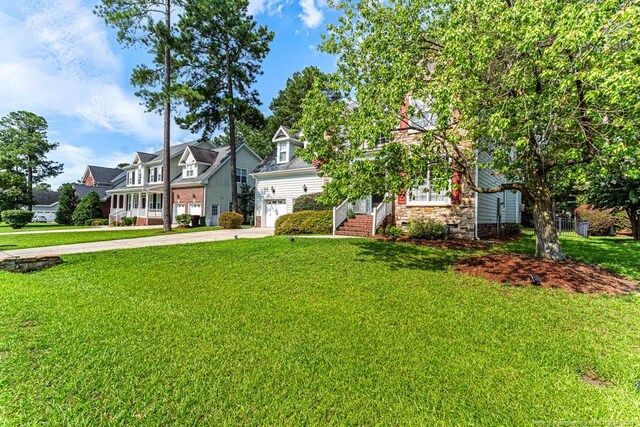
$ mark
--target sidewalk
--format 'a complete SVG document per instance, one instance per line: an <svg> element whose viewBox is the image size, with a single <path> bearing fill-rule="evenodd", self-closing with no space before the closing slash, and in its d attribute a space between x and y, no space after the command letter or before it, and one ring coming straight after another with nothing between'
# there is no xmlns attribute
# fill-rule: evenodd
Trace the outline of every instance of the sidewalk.
<svg viewBox="0 0 640 427"><path fill-rule="evenodd" d="M245 229L220 230L174 234L96 242L72 244L68 245L21 249L16 250L0 251L0 259L10 257L26 257L52 254L57 255L94 252L122 249L127 249L169 245L230 240L237 237L241 239L252 238L260 238L273 235L273 229L265 228L249 228Z"/></svg>
<svg viewBox="0 0 640 427"><path fill-rule="evenodd" d="M57 233L80 232L112 231L134 230L147 229L159 229L163 227L162 225L150 225L148 226L122 226L118 227L100 226L95 226L83 228L74 229L74 228L67 229L63 228L61 229L41 230L14 232L6 232L0 233L0 236L13 235L43 234L48 233Z"/></svg>

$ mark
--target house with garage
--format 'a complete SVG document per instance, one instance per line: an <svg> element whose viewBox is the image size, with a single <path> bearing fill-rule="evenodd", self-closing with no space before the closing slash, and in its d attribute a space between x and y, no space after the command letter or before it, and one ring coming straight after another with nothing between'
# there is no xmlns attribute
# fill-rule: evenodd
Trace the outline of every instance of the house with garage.
<svg viewBox="0 0 640 427"><path fill-rule="evenodd" d="M299 135L291 132L291 130L283 126L278 129L272 140L275 145L274 149L253 171L252 175L255 179L255 227L274 227L276 219L282 215L293 212L293 202L302 195L321 192L324 184L324 178L320 176L314 166L304 161L297 153L304 145L299 139Z"/></svg>
<svg viewBox="0 0 640 427"><path fill-rule="evenodd" d="M111 197L109 220L110 224L120 222L126 217L136 218L136 225L146 225L163 224L162 211L165 203L170 203L172 218L185 213L203 218L206 225L217 225L220 213L231 211L231 184L230 147L215 147L208 141L195 141L172 146L168 154L170 158L170 171L165 171L163 167L164 149L153 153L135 152L131 163L123 168L125 173L123 182L116 188L106 191ZM236 148L236 161L235 182L239 189L243 183L254 187L254 180L249 173L260 163L261 158L246 145L242 144ZM163 187L165 179L169 179L171 187L171 200L163 201Z"/></svg>
<svg viewBox="0 0 640 427"><path fill-rule="evenodd" d="M55 218L58 208L59 194L57 191L39 190L33 190L33 201L32 210L34 213L34 218L43 217L48 222L55 222Z"/></svg>
<svg viewBox="0 0 640 427"><path fill-rule="evenodd" d="M452 237L464 239L481 239L504 234L516 229L515 225L520 223L521 193L512 191L490 194L473 192L458 173L454 172L443 191L435 191L428 173L423 184L397 195L373 194L362 200L345 200L333 209L333 231L335 235L372 236L376 234L380 226L393 224L405 228L413 220L434 220L447 226ZM279 128L273 140L277 147L252 173L256 179L255 225L261 227L274 227L276 218L293 210L293 202L303 194L320 192L329 178L320 176L314 167L300 158L296 153L305 147L298 135L285 128ZM474 174L475 184L484 187L491 186L504 182L504 178L494 170L478 167ZM412 144L418 134L405 124L400 126L396 136L401 143ZM424 114L410 119L424 128L430 124ZM479 164L486 163L488 153L478 153ZM375 155L375 149L366 155L357 161L367 161L369 156Z"/></svg>

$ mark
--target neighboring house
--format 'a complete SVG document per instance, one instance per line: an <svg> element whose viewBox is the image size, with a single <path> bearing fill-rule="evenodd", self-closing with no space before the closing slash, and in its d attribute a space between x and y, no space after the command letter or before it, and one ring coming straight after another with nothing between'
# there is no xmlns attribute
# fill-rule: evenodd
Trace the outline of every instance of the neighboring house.
<svg viewBox="0 0 640 427"><path fill-rule="evenodd" d="M44 216L48 222L54 222L58 207L59 193L55 191L37 190L33 190L33 199L34 203L31 210L34 212L34 216Z"/></svg>
<svg viewBox="0 0 640 427"><path fill-rule="evenodd" d="M165 179L170 179L172 193L170 202L173 221L177 215L186 213L204 217L206 225L218 225L219 215L223 212L231 211L231 188L230 151L229 147L216 148L208 141L195 141L170 147L170 169L167 174L163 169L164 149L153 153L136 152L130 165L124 167L124 181L115 188L108 190L107 194L111 196L110 223L121 220L125 217L136 217L136 225L145 225L162 224L163 194L163 184ZM254 180L249 174L261 160L245 143L236 147L236 169L235 180L239 190L242 182L254 187Z"/></svg>
<svg viewBox="0 0 640 427"><path fill-rule="evenodd" d="M98 194L102 203L103 215L106 219L109 216L111 207L111 197L106 191L119 187L124 182L125 176L125 170L118 168L113 168L90 165L86 167L80 184L74 184L74 188L79 199L82 199L91 192L94 191Z"/></svg>
<svg viewBox="0 0 640 427"><path fill-rule="evenodd" d="M387 202L384 194L372 195L364 199L351 202L346 200L334 209L334 234L344 235L373 236L381 225L390 224L405 227L413 220L433 220L448 225L452 237L465 239L484 238L512 231L513 225L520 223L521 193L509 191L493 194L479 194L471 190L455 172L447 189L437 192L432 190L428 175L423 185L396 196ZM280 128L272 140L277 144L273 152L252 173L256 179L256 226L273 227L278 216L291 212L294 200L303 194L320 192L327 179L319 176L313 166L305 162L294 153L304 145L287 128ZM502 176L489 169L479 169L475 175L476 185L491 186L505 181ZM418 133L402 123L396 138L402 143L413 144ZM424 128L428 127L432 118L426 114L410 120ZM480 162L487 161L487 154L479 153ZM348 219L349 210L356 214L356 218Z"/></svg>
<svg viewBox="0 0 640 427"><path fill-rule="evenodd" d="M324 184L323 178L319 176L315 168L296 155L296 150L303 148L303 144L298 139L298 134L292 134L287 127L280 127L272 139L276 146L270 155L263 160L254 170L252 174L256 181L255 192L255 225L259 227L274 227L276 219L281 215L292 212L294 200L302 195L321 192Z"/></svg>

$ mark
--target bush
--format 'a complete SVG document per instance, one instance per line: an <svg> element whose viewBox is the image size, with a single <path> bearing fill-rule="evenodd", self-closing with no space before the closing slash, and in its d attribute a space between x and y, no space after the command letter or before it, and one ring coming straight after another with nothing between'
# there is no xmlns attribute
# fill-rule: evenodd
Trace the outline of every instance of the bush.
<svg viewBox="0 0 640 427"><path fill-rule="evenodd" d="M240 228L242 224L244 219L242 214L237 213L233 212L225 212L220 215L219 220L219 224L225 229L236 229Z"/></svg>
<svg viewBox="0 0 640 427"><path fill-rule="evenodd" d="M275 234L279 235L286 234L332 234L333 216L332 211L327 210L325 211L305 211L297 212L281 216L276 221Z"/></svg>
<svg viewBox="0 0 640 427"><path fill-rule="evenodd" d="M189 227L191 226L192 216L189 214L180 214L175 217L176 222L181 226L185 227Z"/></svg>
<svg viewBox="0 0 640 427"><path fill-rule="evenodd" d="M99 226L108 225L108 219L100 218L96 218L94 219L90 219L86 221L85 220L85 225L88 226Z"/></svg>
<svg viewBox="0 0 640 427"><path fill-rule="evenodd" d="M410 237L420 239L435 240L444 238L446 233L446 229L444 225L437 222L433 220L422 221L414 220L409 223L409 228L408 232Z"/></svg>
<svg viewBox="0 0 640 427"><path fill-rule="evenodd" d="M102 217L103 213L102 204L100 197L95 191L92 191L79 202L74 211L72 217L73 224L79 226L84 225L87 220L98 218Z"/></svg>
<svg viewBox="0 0 640 427"><path fill-rule="evenodd" d="M58 189L59 195L58 208L55 219L56 223L63 225L69 225L73 224L72 216L79 202L73 184L69 183L65 183Z"/></svg>
<svg viewBox="0 0 640 427"><path fill-rule="evenodd" d="M3 221L7 223L10 227L14 229L18 229L23 227L33 220L34 212L22 210L7 210L2 212L1 216Z"/></svg>
<svg viewBox="0 0 640 427"><path fill-rule="evenodd" d="M131 226L135 224L135 219L132 217L124 217L122 221L122 225L125 226Z"/></svg>
<svg viewBox="0 0 640 427"><path fill-rule="evenodd" d="M318 200L322 193L313 193L300 196L294 201L293 208L293 212L310 211L318 211L331 210L332 206L326 204Z"/></svg>
<svg viewBox="0 0 640 427"><path fill-rule="evenodd" d="M400 227L392 225L391 226L387 226L384 230L383 234L389 236L394 237L398 237L404 234L404 230Z"/></svg>
<svg viewBox="0 0 640 427"><path fill-rule="evenodd" d="M610 210L603 210L594 208L590 206L583 205L577 208L575 212L577 218L581 221L588 221L589 223L588 230L590 235L595 236L607 236L611 234L611 230L616 224L616 217L612 214Z"/></svg>

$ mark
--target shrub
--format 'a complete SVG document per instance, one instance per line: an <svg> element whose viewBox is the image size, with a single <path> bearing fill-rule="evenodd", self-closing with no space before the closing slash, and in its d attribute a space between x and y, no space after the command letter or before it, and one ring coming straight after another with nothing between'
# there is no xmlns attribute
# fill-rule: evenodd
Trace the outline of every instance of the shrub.
<svg viewBox="0 0 640 427"><path fill-rule="evenodd" d="M34 212L22 210L7 210L2 212L1 216L3 221L7 223L10 227L14 229L18 229L23 227L33 220Z"/></svg>
<svg viewBox="0 0 640 427"><path fill-rule="evenodd" d="M225 229L236 229L240 228L244 220L243 215L235 212L225 212L220 215L219 220L219 224Z"/></svg>
<svg viewBox="0 0 640 427"><path fill-rule="evenodd" d="M99 226L108 225L108 219L100 218L93 218L95 219L90 219L86 221L85 220L85 225L88 226Z"/></svg>
<svg viewBox="0 0 640 427"><path fill-rule="evenodd" d="M433 220L422 221L414 220L409 223L409 228L408 232L410 237L420 239L434 240L441 239L445 237L446 230L444 225L437 222Z"/></svg>
<svg viewBox="0 0 640 427"><path fill-rule="evenodd" d="M73 224L79 226L84 225L87 220L96 218L100 218L103 214L102 204L99 196L96 191L92 191L79 202L74 211L72 217Z"/></svg>
<svg viewBox="0 0 640 427"><path fill-rule="evenodd" d="M392 225L386 227L383 234L389 236L394 237L398 237L404 234L404 230L400 227Z"/></svg>
<svg viewBox="0 0 640 427"><path fill-rule="evenodd" d="M333 207L318 200L322 193L313 193L300 196L294 201L293 208L293 212L308 211L320 211L329 210Z"/></svg>
<svg viewBox="0 0 640 427"><path fill-rule="evenodd" d="M175 217L175 221L181 226L186 227L190 227L191 225L192 218L190 214L180 214Z"/></svg>
<svg viewBox="0 0 640 427"><path fill-rule="evenodd" d="M328 210L324 211L305 211L297 212L281 216L276 221L275 234L331 234L332 230L333 215L331 211Z"/></svg>
<svg viewBox="0 0 640 427"><path fill-rule="evenodd" d="M588 221L589 223L588 230L590 235L597 236L607 236L611 234L611 230L616 224L616 217L612 214L610 210L603 210L594 208L590 206L583 205L577 208L575 212L577 218L581 221Z"/></svg>
<svg viewBox="0 0 640 427"><path fill-rule="evenodd" d="M72 216L74 211L79 203L74 186L70 183L65 183L58 189L59 195L58 208L55 219L56 223L63 225L71 225L73 222Z"/></svg>
<svg viewBox="0 0 640 427"><path fill-rule="evenodd" d="M125 226L130 226L134 225L135 221L133 217L124 217L122 221L122 225Z"/></svg>

